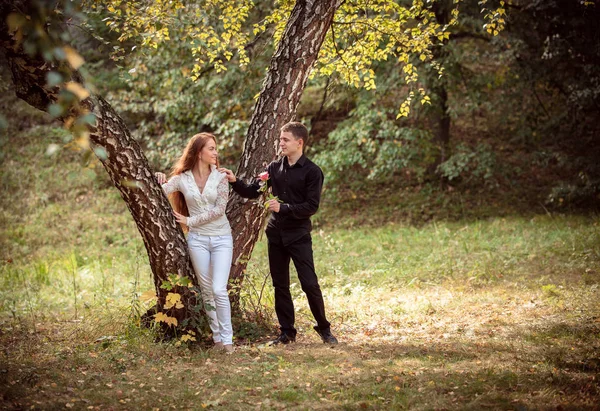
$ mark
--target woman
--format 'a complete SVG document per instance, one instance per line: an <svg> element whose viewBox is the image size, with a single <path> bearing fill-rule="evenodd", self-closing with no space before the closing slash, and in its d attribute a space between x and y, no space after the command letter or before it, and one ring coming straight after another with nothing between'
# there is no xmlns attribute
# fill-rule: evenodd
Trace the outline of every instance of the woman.
<svg viewBox="0 0 600 411"><path fill-rule="evenodd" d="M217 171L218 157L215 137L208 133L198 133L191 138L181 157L174 166L169 181L162 172L155 174L165 193L170 197L177 222L183 225L184 231L189 227L189 232L187 240L191 259L202 293L213 336L215 347L224 349L229 353L233 352L231 314L230 303L227 290L227 286L232 259L233 243L230 226L225 213L229 192L228 182L225 174Z"/></svg>

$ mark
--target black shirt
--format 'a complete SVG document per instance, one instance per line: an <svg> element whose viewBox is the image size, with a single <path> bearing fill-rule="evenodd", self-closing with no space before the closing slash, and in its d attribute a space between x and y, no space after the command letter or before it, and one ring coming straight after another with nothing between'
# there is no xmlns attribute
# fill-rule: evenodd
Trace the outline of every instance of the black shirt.
<svg viewBox="0 0 600 411"><path fill-rule="evenodd" d="M286 156L266 166L269 177L267 183L272 189L272 193L282 201L279 212L273 212L267 226L266 233L270 241L282 242L285 246L310 233L312 226L309 218L318 211L324 178L321 169L303 154L294 165L290 167ZM231 184L234 191L245 198L257 198L260 194L259 178L249 185L239 179Z"/></svg>

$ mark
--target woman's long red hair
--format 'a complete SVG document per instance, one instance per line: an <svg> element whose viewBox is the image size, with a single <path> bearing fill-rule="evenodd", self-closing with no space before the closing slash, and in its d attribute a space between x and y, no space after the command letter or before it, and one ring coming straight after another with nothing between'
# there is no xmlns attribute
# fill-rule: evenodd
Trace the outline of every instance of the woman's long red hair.
<svg viewBox="0 0 600 411"><path fill-rule="evenodd" d="M209 133L198 133L191 138L188 143L181 156L171 169L170 177L181 174L189 170L193 170L196 166L199 159L199 155L201 151L211 138L216 144L216 140L215 136ZM168 196L174 210L183 215L189 216L189 211L183 195L181 192L177 191ZM182 224L182 228L186 231L187 227ZM217 166L219 165L217 158Z"/></svg>

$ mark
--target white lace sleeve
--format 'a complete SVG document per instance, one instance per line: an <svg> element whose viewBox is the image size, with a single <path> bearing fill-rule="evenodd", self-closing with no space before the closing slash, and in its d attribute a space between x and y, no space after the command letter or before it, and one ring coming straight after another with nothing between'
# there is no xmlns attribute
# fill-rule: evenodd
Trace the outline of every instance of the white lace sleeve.
<svg viewBox="0 0 600 411"><path fill-rule="evenodd" d="M163 191L164 191L167 196L177 191L181 191L180 185L181 179L181 175L178 174L169 179L168 182L164 183L162 186Z"/></svg>
<svg viewBox="0 0 600 411"><path fill-rule="evenodd" d="M187 218L187 227L198 227L209 222L216 220L225 214L226 207L228 202L229 188L228 182L226 178L223 178L217 188L217 196L215 205L205 212Z"/></svg>

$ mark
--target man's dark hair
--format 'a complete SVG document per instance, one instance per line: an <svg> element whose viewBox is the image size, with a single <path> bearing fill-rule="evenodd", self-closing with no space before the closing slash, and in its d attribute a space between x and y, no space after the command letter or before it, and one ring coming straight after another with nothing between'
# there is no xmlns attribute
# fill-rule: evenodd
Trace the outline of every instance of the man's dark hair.
<svg viewBox="0 0 600 411"><path fill-rule="evenodd" d="M292 134L296 140L301 139L303 140L303 145L306 146L308 139L309 134L307 128L302 123L298 122L289 122L281 127L281 132L288 132Z"/></svg>

